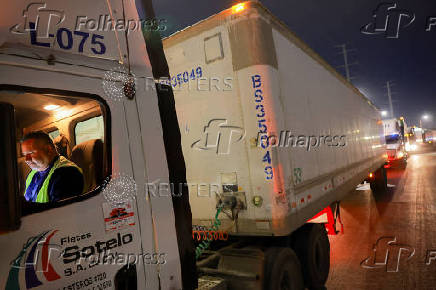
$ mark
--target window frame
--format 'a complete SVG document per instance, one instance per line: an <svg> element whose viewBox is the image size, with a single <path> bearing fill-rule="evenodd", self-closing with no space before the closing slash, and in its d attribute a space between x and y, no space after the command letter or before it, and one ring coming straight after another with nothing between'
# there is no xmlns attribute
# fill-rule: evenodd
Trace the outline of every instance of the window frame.
<svg viewBox="0 0 436 290"><path fill-rule="evenodd" d="M71 97L80 97L94 100L98 102L101 107L101 114L103 117L105 122L104 135L104 143L105 145L103 153L104 166L103 179L109 181L112 174L112 145L111 126L112 128L111 112L108 104L105 99L95 94L64 90L47 88L38 88L18 85L0 84L0 92L5 91L19 91L28 93L43 94L52 94ZM102 192L103 186L101 185L88 192L72 197L70 197L54 203L31 203L25 202L24 197L19 195L22 193L17 192L17 198L23 207L21 216L25 216L45 211L51 209L63 207L74 203L83 201L96 196ZM17 163L17 159L15 157L13 162ZM75 123L79 122L79 118ZM17 189L18 187L18 180L17 182Z"/></svg>

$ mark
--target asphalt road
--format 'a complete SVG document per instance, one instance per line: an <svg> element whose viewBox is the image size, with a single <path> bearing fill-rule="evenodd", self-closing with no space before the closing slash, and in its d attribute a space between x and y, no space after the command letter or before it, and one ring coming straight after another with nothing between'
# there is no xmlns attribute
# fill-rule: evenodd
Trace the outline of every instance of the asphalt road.
<svg viewBox="0 0 436 290"><path fill-rule="evenodd" d="M329 279L326 285L327 289L436 289L436 151L414 154L409 159L406 169L392 168L388 169L388 193L374 195L367 184L351 193L341 204L341 214L344 227L344 234L329 237L331 246L331 265Z"/></svg>

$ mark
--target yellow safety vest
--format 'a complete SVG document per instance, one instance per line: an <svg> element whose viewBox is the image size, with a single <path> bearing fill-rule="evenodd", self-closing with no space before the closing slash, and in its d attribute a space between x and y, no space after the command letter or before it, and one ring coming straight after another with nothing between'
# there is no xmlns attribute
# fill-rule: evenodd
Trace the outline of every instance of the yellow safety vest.
<svg viewBox="0 0 436 290"><path fill-rule="evenodd" d="M55 170L62 167L73 167L77 168L82 174L82 169L75 164L64 157L60 156L56 162L54 164L50 170L43 183L37 195L36 203L45 203L49 202L48 188L51 177ZM34 170L32 170L28 175L26 181L26 188L25 192L26 192L34 176L38 171Z"/></svg>

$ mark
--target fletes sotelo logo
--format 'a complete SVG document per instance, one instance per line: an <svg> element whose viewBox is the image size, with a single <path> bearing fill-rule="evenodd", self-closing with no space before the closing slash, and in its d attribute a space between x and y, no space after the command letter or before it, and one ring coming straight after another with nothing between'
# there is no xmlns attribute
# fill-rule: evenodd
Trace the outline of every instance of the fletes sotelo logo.
<svg viewBox="0 0 436 290"><path fill-rule="evenodd" d="M21 269L25 269L25 276L26 288L28 289L43 285L44 282L39 279L36 272L43 272L43 275L46 281L54 281L61 278L59 274L54 269L49 260L50 252L54 247L49 242L58 230L50 230L29 238L24 244L22 249L18 254L16 258L12 261L5 289L20 289L19 282L19 274ZM36 270L39 264L39 252L41 249L42 245L41 260L42 270Z"/></svg>

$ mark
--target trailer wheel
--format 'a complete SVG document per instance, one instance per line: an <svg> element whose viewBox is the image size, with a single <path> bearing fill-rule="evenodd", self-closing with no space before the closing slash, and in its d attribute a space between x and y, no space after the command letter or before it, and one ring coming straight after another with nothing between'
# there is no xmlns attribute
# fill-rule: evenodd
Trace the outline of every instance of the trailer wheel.
<svg viewBox="0 0 436 290"><path fill-rule="evenodd" d="M387 191L387 175L386 170L384 167L380 167L374 174L374 179L370 181L370 187L374 194L375 193L386 193Z"/></svg>
<svg viewBox="0 0 436 290"><path fill-rule="evenodd" d="M330 244L324 224L307 223L295 232L292 237L293 237L291 246L295 250L302 266L304 282L307 288L312 289L325 289L324 285L328 277L330 265Z"/></svg>
<svg viewBox="0 0 436 290"><path fill-rule="evenodd" d="M304 285L302 275L300 263L297 256L291 248L271 247L265 253L264 274L263 289L266 290L272 289L283 290L300 290L304 289Z"/></svg>

